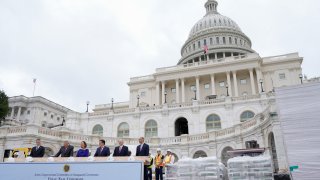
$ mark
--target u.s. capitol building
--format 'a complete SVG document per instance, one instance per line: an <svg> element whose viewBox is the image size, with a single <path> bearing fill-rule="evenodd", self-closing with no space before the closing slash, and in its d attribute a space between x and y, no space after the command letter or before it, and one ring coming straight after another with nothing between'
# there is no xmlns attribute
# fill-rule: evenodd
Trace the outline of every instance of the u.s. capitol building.
<svg viewBox="0 0 320 180"><path fill-rule="evenodd" d="M260 57L258 53L253 50L251 41L233 20L220 14L217 9L218 3L214 0L208 0L205 5L206 13L191 29L189 37L181 47L181 58L175 66L159 68L152 74L141 77L132 77L128 83L130 91L130 98L128 102L96 105L92 113L79 113L41 97L32 97L18 96L9 98L10 112L6 118L7 126L0 127L0 156L2 160L5 149L12 149L16 147L32 147L36 138L41 138L43 144L47 149L47 155L56 153L63 141L67 140L78 149L81 141L85 140L92 151L98 146L98 140L103 138L112 151L119 138L124 139L126 145L138 145L138 137L144 136L153 153L157 147L164 149L171 148L177 159L184 157L217 156L224 164L229 157L226 152L233 149L246 149L245 142L255 140L261 148L266 148L274 160L274 169L285 169L285 154L275 100L274 88L300 84L302 71L301 66L303 59L296 53L267 57ZM48 128L62 123L64 119L66 123L62 127Z"/></svg>

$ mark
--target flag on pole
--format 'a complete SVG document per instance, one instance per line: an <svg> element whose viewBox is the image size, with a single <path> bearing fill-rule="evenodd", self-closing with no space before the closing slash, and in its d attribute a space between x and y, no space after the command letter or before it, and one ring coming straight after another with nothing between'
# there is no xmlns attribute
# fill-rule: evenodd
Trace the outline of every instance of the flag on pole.
<svg viewBox="0 0 320 180"><path fill-rule="evenodd" d="M204 45L204 54L207 54L208 52L208 46L206 45Z"/></svg>
<svg viewBox="0 0 320 180"><path fill-rule="evenodd" d="M34 87L33 90L33 98L35 93L36 83L37 79L35 78L33 78Z"/></svg>

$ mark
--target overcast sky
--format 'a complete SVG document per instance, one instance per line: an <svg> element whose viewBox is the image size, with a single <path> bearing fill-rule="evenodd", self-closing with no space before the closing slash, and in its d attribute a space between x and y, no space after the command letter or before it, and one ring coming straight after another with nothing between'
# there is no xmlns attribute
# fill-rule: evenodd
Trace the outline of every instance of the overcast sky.
<svg viewBox="0 0 320 180"><path fill-rule="evenodd" d="M23 95L32 97L33 87L33 78L37 78L37 84L35 94L41 96L77 111L84 112L86 108L86 100L90 101L90 108L97 104L108 103L112 97L118 102L129 100L129 90L127 83L131 77L146 75L154 73L156 68L176 65L180 57L180 48L187 39L191 27L205 14L204 4L207 0L26 0L0 0L0 87L10 96ZM300 56L304 57L303 71L308 77L319 76L320 60L319 56L320 30L320 0L314 0L301 1L295 0L219 0L218 11L236 21L246 35L251 39L254 49L262 56L271 56L295 52L299 52Z"/></svg>

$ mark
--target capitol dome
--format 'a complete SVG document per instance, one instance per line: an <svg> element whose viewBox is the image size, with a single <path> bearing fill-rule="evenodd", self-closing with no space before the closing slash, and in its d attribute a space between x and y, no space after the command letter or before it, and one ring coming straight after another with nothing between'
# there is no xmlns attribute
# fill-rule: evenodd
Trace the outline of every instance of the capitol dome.
<svg viewBox="0 0 320 180"><path fill-rule="evenodd" d="M178 64L184 64L210 60L215 61L226 57L243 55L249 53L254 53L255 51L251 49L251 40L245 35L237 24L231 18L221 15L217 10L218 2L215 0L208 0L205 4L206 12L205 16L201 19L193 26L191 30L188 38L181 50L181 54L182 58L179 60Z"/></svg>

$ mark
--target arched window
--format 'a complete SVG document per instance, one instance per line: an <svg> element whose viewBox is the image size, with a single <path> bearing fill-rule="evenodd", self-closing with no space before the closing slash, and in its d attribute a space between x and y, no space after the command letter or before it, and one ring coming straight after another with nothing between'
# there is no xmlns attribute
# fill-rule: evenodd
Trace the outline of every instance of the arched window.
<svg viewBox="0 0 320 180"><path fill-rule="evenodd" d="M157 123L155 120L150 120L146 123L145 128L145 137L156 137L158 136L158 132Z"/></svg>
<svg viewBox="0 0 320 180"><path fill-rule="evenodd" d="M275 143L274 134L271 132L269 135L268 140L269 138L269 142L268 142L271 155L273 160L273 164L274 172L278 172L279 171L279 167L278 162L277 153Z"/></svg>
<svg viewBox="0 0 320 180"><path fill-rule="evenodd" d="M256 114L251 111L247 111L243 112L240 116L240 121L243 122L254 117L255 115Z"/></svg>
<svg viewBox="0 0 320 180"><path fill-rule="evenodd" d="M129 137L129 127L128 123L121 123L118 127L118 137Z"/></svg>
<svg viewBox="0 0 320 180"><path fill-rule="evenodd" d="M207 157L207 154L203 151L199 150L201 151L198 151L193 155L193 159L196 159L202 157Z"/></svg>
<svg viewBox="0 0 320 180"><path fill-rule="evenodd" d="M206 128L207 132L211 131L212 130L217 130L221 129L221 120L219 116L215 114L212 114L208 116L206 120Z"/></svg>
<svg viewBox="0 0 320 180"><path fill-rule="evenodd" d="M103 134L103 128L99 123L97 126L96 124L93 128L92 133L93 135L97 135L102 136Z"/></svg>
<svg viewBox="0 0 320 180"><path fill-rule="evenodd" d="M229 147L226 147L222 150L221 155L221 161L226 167L227 165L227 163L230 158L231 158L229 154L228 155L228 151L232 151L234 149L232 148L228 146Z"/></svg>

